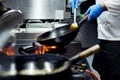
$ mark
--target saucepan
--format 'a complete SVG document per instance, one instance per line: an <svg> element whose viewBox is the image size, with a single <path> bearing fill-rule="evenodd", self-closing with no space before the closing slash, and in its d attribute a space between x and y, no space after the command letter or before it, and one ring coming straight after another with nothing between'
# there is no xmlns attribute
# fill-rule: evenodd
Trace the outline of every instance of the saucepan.
<svg viewBox="0 0 120 80"><path fill-rule="evenodd" d="M49 54L47 53L43 55L39 54L40 55L26 55L16 56L16 60L15 58L16 64L16 68L18 72L17 79L17 80L21 80L23 78L27 80L35 80L39 79L44 80L50 80L48 79L55 80L60 80L61 78L64 80L70 80L72 79L71 74L71 70L70 66L78 61L83 59L99 51L100 50L100 46L97 44L85 50L70 58L68 58L64 56L56 54L49 53ZM63 76L65 78L62 78Z"/></svg>

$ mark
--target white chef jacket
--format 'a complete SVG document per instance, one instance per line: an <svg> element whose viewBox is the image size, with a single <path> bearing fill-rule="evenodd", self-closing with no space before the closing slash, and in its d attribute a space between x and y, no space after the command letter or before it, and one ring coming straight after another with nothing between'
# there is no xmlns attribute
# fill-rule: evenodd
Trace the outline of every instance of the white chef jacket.
<svg viewBox="0 0 120 80"><path fill-rule="evenodd" d="M96 3L99 3L104 1L106 6L108 10L109 11L104 11L98 18L98 39L108 40L113 41L120 41L120 0L96 0Z"/></svg>

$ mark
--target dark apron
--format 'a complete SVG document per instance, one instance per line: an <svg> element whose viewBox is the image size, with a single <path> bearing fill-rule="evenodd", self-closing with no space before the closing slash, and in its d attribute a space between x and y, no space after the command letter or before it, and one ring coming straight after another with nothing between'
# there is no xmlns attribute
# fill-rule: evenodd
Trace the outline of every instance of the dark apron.
<svg viewBox="0 0 120 80"><path fill-rule="evenodd" d="M92 65L95 70L97 70L100 75L101 79L102 80L120 80L120 41L110 41L100 40L101 51L99 53L95 54L93 61L93 64Z"/></svg>

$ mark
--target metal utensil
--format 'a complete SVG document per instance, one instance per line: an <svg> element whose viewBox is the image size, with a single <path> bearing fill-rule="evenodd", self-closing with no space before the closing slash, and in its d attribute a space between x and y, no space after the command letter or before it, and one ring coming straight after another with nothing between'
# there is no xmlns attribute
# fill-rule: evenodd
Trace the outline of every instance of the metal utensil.
<svg viewBox="0 0 120 80"><path fill-rule="evenodd" d="M76 21L76 9L75 7L74 14L74 23L72 23L70 27L70 31L73 31L77 29L78 27L78 25Z"/></svg>

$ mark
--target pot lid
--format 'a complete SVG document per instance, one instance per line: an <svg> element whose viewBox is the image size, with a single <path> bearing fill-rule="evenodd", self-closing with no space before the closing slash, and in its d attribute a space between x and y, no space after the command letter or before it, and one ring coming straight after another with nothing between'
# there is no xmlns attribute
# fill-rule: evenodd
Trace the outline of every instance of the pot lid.
<svg viewBox="0 0 120 80"><path fill-rule="evenodd" d="M10 32L11 30L16 28L20 26L18 25L21 25L23 23L24 17L21 11L19 10L10 10L6 12L0 17L0 36L3 36L1 37L0 38L0 47L1 49L8 40L8 38L9 40L11 36Z"/></svg>

